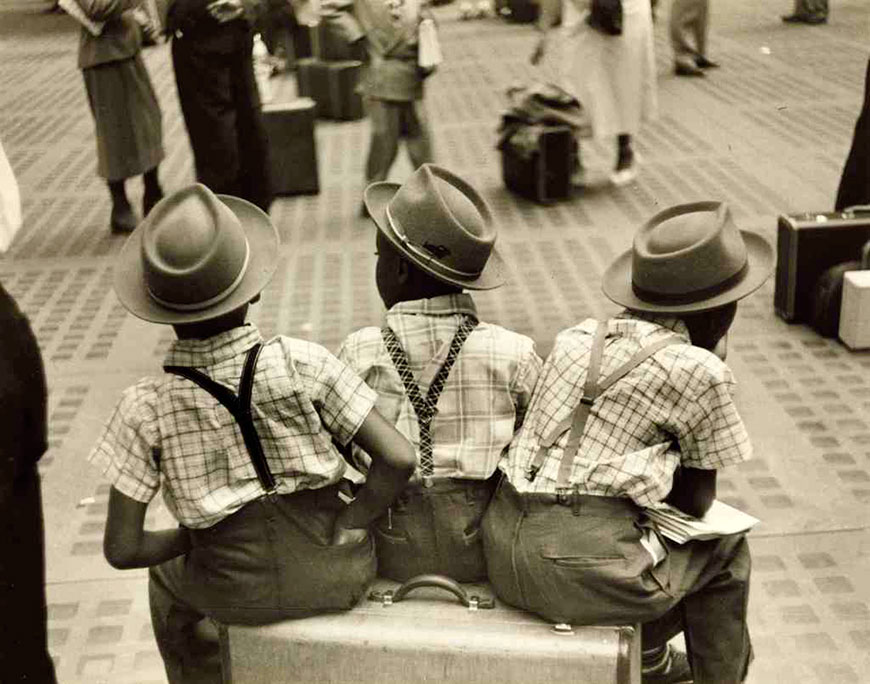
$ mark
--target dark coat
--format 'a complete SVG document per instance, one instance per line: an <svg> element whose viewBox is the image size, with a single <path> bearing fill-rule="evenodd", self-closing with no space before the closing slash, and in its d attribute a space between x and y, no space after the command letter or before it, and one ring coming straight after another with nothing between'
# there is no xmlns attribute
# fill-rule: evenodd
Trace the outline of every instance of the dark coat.
<svg viewBox="0 0 870 684"><path fill-rule="evenodd" d="M870 204L870 59L868 63L865 80L864 101L862 109L856 124L852 144L842 175L838 191L835 208L839 211L851 206Z"/></svg>

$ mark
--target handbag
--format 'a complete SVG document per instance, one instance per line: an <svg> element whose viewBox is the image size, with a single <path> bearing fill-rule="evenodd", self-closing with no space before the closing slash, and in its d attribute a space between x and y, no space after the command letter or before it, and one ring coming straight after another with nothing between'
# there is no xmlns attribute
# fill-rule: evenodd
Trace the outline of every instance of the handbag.
<svg viewBox="0 0 870 684"><path fill-rule="evenodd" d="M622 34L623 22L623 16L621 0L592 0L591 7L587 20L588 25L594 29L605 34L613 36L617 36Z"/></svg>
<svg viewBox="0 0 870 684"><path fill-rule="evenodd" d="M435 69L443 60L443 56L434 20L430 17L426 17L421 20L418 27L418 66L423 70L429 72Z"/></svg>

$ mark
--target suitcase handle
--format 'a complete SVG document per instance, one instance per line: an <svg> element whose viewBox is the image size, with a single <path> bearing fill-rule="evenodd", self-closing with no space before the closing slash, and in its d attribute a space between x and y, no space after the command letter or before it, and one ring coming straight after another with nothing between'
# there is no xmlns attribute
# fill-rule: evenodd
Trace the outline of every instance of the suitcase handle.
<svg viewBox="0 0 870 684"><path fill-rule="evenodd" d="M384 592L372 591L369 595L369 600L381 602L385 607L404 600L410 592L416 589L426 587L442 589L454 595L466 607L470 610L485 609L493 609L495 604L493 598L486 598L482 599L475 595L469 596L465 589L457 582L446 576L431 574L426 574L413 577L401 585L395 592L388 590Z"/></svg>
<svg viewBox="0 0 870 684"><path fill-rule="evenodd" d="M870 205L855 205L847 207L843 210L843 213L852 216L857 215L870 214Z"/></svg>

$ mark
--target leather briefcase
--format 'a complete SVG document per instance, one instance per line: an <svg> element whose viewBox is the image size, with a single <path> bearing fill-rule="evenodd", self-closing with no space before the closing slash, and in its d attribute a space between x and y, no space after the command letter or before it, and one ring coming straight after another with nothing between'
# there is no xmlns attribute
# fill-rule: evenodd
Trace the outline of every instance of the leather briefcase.
<svg viewBox="0 0 870 684"><path fill-rule="evenodd" d="M269 158L273 191L277 195L315 194L319 192L318 164L314 131L315 123L315 102L308 98L300 98L292 102L265 104L262 109L262 116L269 146Z"/></svg>
<svg viewBox="0 0 870 684"><path fill-rule="evenodd" d="M777 261L775 278L774 311L784 320L795 323L808 323L812 320L814 295L821 276L834 266L860 258L862 247L870 237L870 210L855 207L842 212L783 215L779 217L777 229Z"/></svg>

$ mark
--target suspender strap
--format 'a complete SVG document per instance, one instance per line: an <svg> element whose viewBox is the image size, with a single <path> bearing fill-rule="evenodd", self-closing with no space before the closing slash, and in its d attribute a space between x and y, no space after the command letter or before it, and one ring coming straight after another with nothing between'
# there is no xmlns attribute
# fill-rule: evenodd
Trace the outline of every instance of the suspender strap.
<svg viewBox="0 0 870 684"><path fill-rule="evenodd" d="M527 471L527 479L533 481L544 462L550 449L566 430L570 427L571 431L560 462L556 486L557 491L567 489L576 454L579 448L593 404L602 393L611 386L660 350L669 345L685 343L682 339L676 336L669 336L640 349L627 361L599 382L599 377L607 326L605 322L599 322L591 354L590 363L583 395L580 403L571 416L562 421L543 439L533 462Z"/></svg>
<svg viewBox="0 0 870 684"><path fill-rule="evenodd" d="M256 365L263 345L257 344L247 353L240 381L238 396L230 389L216 382L205 374L193 368L178 366L164 366L164 371L183 377L193 382L217 399L232 415L240 428L247 451L260 482L267 494L273 494L276 489L276 481L268 465L262 445L254 425L251 402L254 376Z"/></svg>
<svg viewBox="0 0 870 684"><path fill-rule="evenodd" d="M435 470L432 449L431 423L437 411L437 403L451 369L466 339L478 324L477 318L466 314L461 322L452 340L444 363L438 371L431 384L424 399L411 370L407 356L394 332L386 325L382 330L382 335L386 348L401 379L407 395L414 409L418 421L420 436L420 467L422 475L431 476Z"/></svg>

